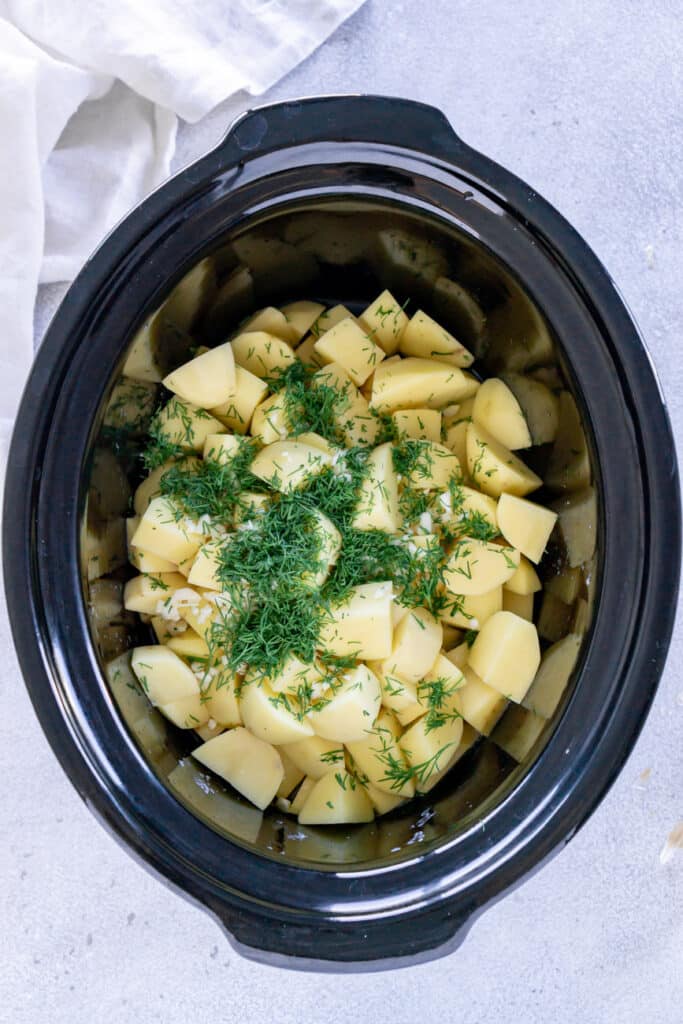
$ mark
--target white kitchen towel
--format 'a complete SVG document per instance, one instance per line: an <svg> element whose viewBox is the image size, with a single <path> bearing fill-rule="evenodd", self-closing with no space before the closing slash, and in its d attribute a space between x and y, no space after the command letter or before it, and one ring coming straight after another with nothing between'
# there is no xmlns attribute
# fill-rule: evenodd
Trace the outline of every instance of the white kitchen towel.
<svg viewBox="0 0 683 1024"><path fill-rule="evenodd" d="M136 203L168 175L174 149L177 116L193 122L230 96L235 115L309 54L364 0L0 0L0 339L0 443L6 441L32 357L32 314L38 282L70 280L105 233Z"/></svg>

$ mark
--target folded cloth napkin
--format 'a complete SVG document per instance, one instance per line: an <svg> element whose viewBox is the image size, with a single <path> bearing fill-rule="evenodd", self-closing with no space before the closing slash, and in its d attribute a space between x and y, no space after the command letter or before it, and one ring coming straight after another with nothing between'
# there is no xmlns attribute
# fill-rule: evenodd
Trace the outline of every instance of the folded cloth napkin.
<svg viewBox="0 0 683 1024"><path fill-rule="evenodd" d="M262 93L310 53L364 0L45 0L0 0L0 229L0 443L5 445L32 357L32 317L37 283L70 280L105 233L136 203L168 175L175 144L177 117L194 122L228 97L235 115L248 105L248 97Z"/></svg>

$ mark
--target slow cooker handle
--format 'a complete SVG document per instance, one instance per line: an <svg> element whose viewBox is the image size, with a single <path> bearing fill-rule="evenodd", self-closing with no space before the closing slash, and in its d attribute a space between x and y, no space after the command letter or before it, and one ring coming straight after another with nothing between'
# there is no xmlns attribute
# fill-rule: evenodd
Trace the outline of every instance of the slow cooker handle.
<svg viewBox="0 0 683 1024"><path fill-rule="evenodd" d="M271 104L249 110L232 124L216 151L226 160L239 162L254 156L280 149L321 142L360 142L412 149L441 158L452 159L455 151L465 147L442 112L434 107L412 100L370 95L346 95L317 97Z"/></svg>

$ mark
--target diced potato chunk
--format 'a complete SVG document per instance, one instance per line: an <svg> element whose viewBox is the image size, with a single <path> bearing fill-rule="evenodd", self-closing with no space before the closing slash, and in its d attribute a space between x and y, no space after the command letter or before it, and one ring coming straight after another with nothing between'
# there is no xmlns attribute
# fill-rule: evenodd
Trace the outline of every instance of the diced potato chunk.
<svg viewBox="0 0 683 1024"><path fill-rule="evenodd" d="M159 705L159 709L165 717L178 727L184 729L197 729L207 724L209 717L209 713L202 701L199 692L197 694L164 704Z"/></svg>
<svg viewBox="0 0 683 1024"><path fill-rule="evenodd" d="M508 703L505 697L499 692L482 681L472 669L466 665L462 670L465 680L465 685L458 691L460 702L460 709L464 720L480 733L488 736L504 712Z"/></svg>
<svg viewBox="0 0 683 1024"><path fill-rule="evenodd" d="M268 392L267 385L258 377L241 366L235 366L235 384L233 393L224 402L209 410L211 414L230 430L238 434L245 434L249 429L255 409L264 399Z"/></svg>
<svg viewBox="0 0 683 1024"><path fill-rule="evenodd" d="M511 700L519 703L523 699L533 680L540 663L540 650L537 631L534 625L509 612L500 611L489 618L481 628L470 650L469 665L483 681Z"/></svg>
<svg viewBox="0 0 683 1024"><path fill-rule="evenodd" d="M312 324L310 329L312 334L316 340L326 332L340 322L349 318L354 319L353 315L343 304L338 304L321 313L314 323Z"/></svg>
<svg viewBox="0 0 683 1024"><path fill-rule="evenodd" d="M474 360L473 355L451 334L420 309L410 318L401 336L399 348L405 355L437 360L463 368L470 366Z"/></svg>
<svg viewBox="0 0 683 1024"><path fill-rule="evenodd" d="M445 623L465 629L479 629L493 615L502 610L503 599L502 594L503 588L499 586L487 593L476 595L459 595L447 592L449 602L439 617Z"/></svg>
<svg viewBox="0 0 683 1024"><path fill-rule="evenodd" d="M374 819L373 807L364 789L352 776L345 772L327 774L315 782L298 814L298 819L301 824L313 825L357 823L368 822Z"/></svg>
<svg viewBox="0 0 683 1024"><path fill-rule="evenodd" d="M213 590L221 590L222 586L219 576L219 572L221 564L221 553L225 544L221 542L213 540L204 544L197 553L191 567L187 580L192 587L201 587Z"/></svg>
<svg viewBox="0 0 683 1024"><path fill-rule="evenodd" d="M399 506L398 480L393 463L393 447L391 443L385 443L373 449L368 458L365 475L360 488L357 506L353 521L354 527L359 530L382 530L389 533L399 533L402 524Z"/></svg>
<svg viewBox="0 0 683 1024"><path fill-rule="evenodd" d="M523 706L546 720L551 718L556 711L576 664L582 641L582 636L571 633L554 644L544 652L539 669L533 682L523 701Z"/></svg>
<svg viewBox="0 0 683 1024"><path fill-rule="evenodd" d="M204 678L206 682L202 681L202 699L210 717L221 726L232 727L242 724L242 719L240 705L237 695L239 677L218 661L206 666Z"/></svg>
<svg viewBox="0 0 683 1024"><path fill-rule="evenodd" d="M370 405L379 411L390 413L399 409L427 407L439 410L448 404L461 400L470 388L469 382L460 369L448 363L430 359L409 357L392 363L379 365L374 373Z"/></svg>
<svg viewBox="0 0 683 1024"><path fill-rule="evenodd" d="M503 590L503 610L508 611L530 622L533 622L534 600L533 593L525 594L521 594L511 591L504 587Z"/></svg>
<svg viewBox="0 0 683 1024"><path fill-rule="evenodd" d="M202 452L206 437L210 434L218 434L226 431L224 425L204 410L182 399L174 397L162 408L155 418L158 433L161 438L187 451Z"/></svg>
<svg viewBox="0 0 683 1024"><path fill-rule="evenodd" d="M292 347L285 341L265 331L249 331L236 336L231 343L236 363L258 377L263 378L273 377L284 370L296 360Z"/></svg>
<svg viewBox="0 0 683 1024"><path fill-rule="evenodd" d="M542 585L538 576L532 564L522 555L517 569L513 575L505 582L504 586L507 591L520 595L531 595L541 590Z"/></svg>
<svg viewBox="0 0 683 1024"><path fill-rule="evenodd" d="M362 385L372 374L385 355L384 351L370 338L352 317L341 321L323 334L315 344L315 350L326 363L337 363L342 366L356 385Z"/></svg>
<svg viewBox="0 0 683 1024"><path fill-rule="evenodd" d="M316 373L311 380L311 388L332 388L335 394L332 411L332 416L341 441L348 447L374 444L379 432L379 421L373 414L367 401L339 363L330 363Z"/></svg>
<svg viewBox="0 0 683 1024"><path fill-rule="evenodd" d="M324 312L325 308L321 303L305 300L290 303L281 309L289 326L294 342L300 341Z"/></svg>
<svg viewBox="0 0 683 1024"><path fill-rule="evenodd" d="M154 574L142 574L127 581L124 590L124 605L127 610L139 613L154 614L159 603L163 601L175 591L186 586L185 578L176 572Z"/></svg>
<svg viewBox="0 0 683 1024"><path fill-rule="evenodd" d="M393 644L390 656L380 663L380 671L383 678L398 676L403 682L416 683L425 675L433 664L442 645L443 630L440 622L424 607L412 608L402 619L394 631Z"/></svg>
<svg viewBox="0 0 683 1024"><path fill-rule="evenodd" d="M171 650L165 645L150 645L134 648L131 658L131 666L144 691L153 705L162 705L199 694L199 683L191 669Z"/></svg>
<svg viewBox="0 0 683 1024"><path fill-rule="evenodd" d="M523 412L514 394L500 378L491 378L483 382L475 396L472 414L473 420L487 431L491 436L511 450L526 448L532 445L532 438Z"/></svg>
<svg viewBox="0 0 683 1024"><path fill-rule="evenodd" d="M379 681L372 671L363 663L348 671L336 681L334 693L324 704L311 712L310 721L317 735L342 743L363 739L368 731L373 725L380 709L381 693Z"/></svg>
<svg viewBox="0 0 683 1024"><path fill-rule="evenodd" d="M463 731L463 720L459 713L459 701L456 693L446 698L440 718L433 718L428 712L408 727L400 739L400 744L415 780L417 790L421 790L429 781L432 775L444 768L460 742Z"/></svg>
<svg viewBox="0 0 683 1024"><path fill-rule="evenodd" d="M264 445L268 445L280 440L284 440L290 433L292 428L288 413L287 400L285 388L268 397L257 406L253 413L250 431L251 435L257 439Z"/></svg>
<svg viewBox="0 0 683 1024"><path fill-rule="evenodd" d="M511 757L518 762L524 761L536 743L546 724L546 720L528 710L523 707L511 704L503 717L496 727L491 738L495 743Z"/></svg>
<svg viewBox="0 0 683 1024"><path fill-rule="evenodd" d="M177 565L195 554L205 539L203 534L196 524L186 518L181 508L168 497L155 497L150 503L143 515L132 539L133 545L168 559Z"/></svg>
<svg viewBox="0 0 683 1024"><path fill-rule="evenodd" d="M533 445L539 445L554 441L558 427L558 412L559 406L557 397L546 384L539 380L524 375L512 373L502 376L504 381L510 389L519 403L529 428Z"/></svg>
<svg viewBox="0 0 683 1024"><path fill-rule="evenodd" d="M575 401L568 391L562 391L559 396L559 416L557 434L546 470L545 479L547 486L556 491L572 492L581 490L590 484L590 461L587 444L580 417Z"/></svg>
<svg viewBox="0 0 683 1024"><path fill-rule="evenodd" d="M281 339L288 343L293 344L299 341L301 336L284 312L274 307L270 306L262 309L247 319L240 327L240 332L265 332Z"/></svg>
<svg viewBox="0 0 683 1024"><path fill-rule="evenodd" d="M310 524L310 530L319 537L320 544L315 563L311 565L310 570L303 574L303 579L306 585L313 587L321 587L327 579L336 563L342 547L342 540L341 535L332 521L316 508L311 515Z"/></svg>
<svg viewBox="0 0 683 1024"><path fill-rule="evenodd" d="M356 585L345 600L332 608L320 631L319 646L333 655L343 657L351 654L360 659L381 660L389 656L392 649L392 631L391 609L393 601L393 587L390 581Z"/></svg>
<svg viewBox="0 0 683 1024"><path fill-rule="evenodd" d="M502 494L498 503L498 520L501 533L510 544L517 548L528 558L537 563L541 560L557 518L557 513L527 500L511 494Z"/></svg>
<svg viewBox="0 0 683 1024"><path fill-rule="evenodd" d="M495 499L465 485L461 485L453 490L449 489L439 496L439 503L443 511L438 513L438 519L453 532L468 534L476 526L488 526L494 535L498 533L497 508L497 503Z"/></svg>
<svg viewBox="0 0 683 1024"><path fill-rule="evenodd" d="M452 479L460 479L461 475L460 463L455 455L445 446L439 443L427 441L414 442L420 448L414 466L407 476L407 482L413 489L430 490L439 490L447 487Z"/></svg>
<svg viewBox="0 0 683 1024"><path fill-rule="evenodd" d="M205 640L194 630L188 626L184 631L170 638L167 642L167 646L177 654L184 658L192 659L196 658L201 659L206 659L209 655L209 648ZM187 626L187 624L183 619L183 624Z"/></svg>
<svg viewBox="0 0 683 1024"><path fill-rule="evenodd" d="M293 440L284 440L275 442L267 446L255 456L251 464L251 471L254 475L267 482L275 489L285 493L303 486L313 477L321 473L327 466L331 465L332 459L318 448Z"/></svg>
<svg viewBox="0 0 683 1024"><path fill-rule="evenodd" d="M289 798L296 787L300 784L303 779L305 774L285 753L282 747L279 750L284 772L282 781L277 791L277 797Z"/></svg>
<svg viewBox="0 0 683 1024"><path fill-rule="evenodd" d="M542 480L516 456L479 425L471 423L467 425L466 437L468 472L475 484L485 493L498 498L503 492L523 496L541 486Z"/></svg>
<svg viewBox="0 0 683 1024"><path fill-rule="evenodd" d="M368 796L377 815L383 815L388 813L405 802L406 798L388 793L378 789L370 784L366 784L364 788Z"/></svg>
<svg viewBox="0 0 683 1024"><path fill-rule="evenodd" d="M141 573L150 573L154 574L172 572L176 571L176 565L169 560L153 554L133 545L132 540L140 521L140 516L134 516L125 520L128 545L129 562Z"/></svg>
<svg viewBox="0 0 683 1024"><path fill-rule="evenodd" d="M386 709L381 710L374 724L364 739L347 743L347 748L353 760L354 771L361 774L363 782L367 781L381 791L410 798L415 792L414 782L407 769L403 753L398 743L402 731L393 714ZM399 777L392 773L392 767Z"/></svg>
<svg viewBox="0 0 683 1024"><path fill-rule="evenodd" d="M340 742L328 740L320 736L314 735L283 746L283 751L304 774L315 781L331 771L339 771L344 769L344 747Z"/></svg>
<svg viewBox="0 0 683 1024"><path fill-rule="evenodd" d="M284 771L279 753L274 747L253 735L246 728L238 727L221 734L193 751L193 757L227 781L240 793L262 810L273 800L284 777Z"/></svg>
<svg viewBox="0 0 683 1024"><path fill-rule="evenodd" d="M177 468L184 472L193 471L201 466L200 460L192 455L175 461L167 461L150 472L146 478L139 484L135 492L133 500L134 511L138 517L144 514L152 498L161 494L161 478L172 468Z"/></svg>
<svg viewBox="0 0 683 1024"><path fill-rule="evenodd" d="M203 456L204 460L214 461L220 464L230 464L235 458L245 443L245 439L240 435L224 433L222 434L211 434L207 436L204 447Z"/></svg>
<svg viewBox="0 0 683 1024"><path fill-rule="evenodd" d="M372 661L369 666L380 681L382 693L382 702L384 706L397 713L404 711L417 705L417 692L416 685L389 673L385 674L382 669L383 662Z"/></svg>
<svg viewBox="0 0 683 1024"><path fill-rule="evenodd" d="M425 408L423 409L413 409L397 410L391 415L398 437L419 440L426 440L441 443L441 431L442 413L436 410Z"/></svg>
<svg viewBox="0 0 683 1024"><path fill-rule="evenodd" d="M207 410L224 402L235 392L236 382L234 358L231 343L227 342L192 359L165 377L163 382L165 387L183 399Z"/></svg>
<svg viewBox="0 0 683 1024"><path fill-rule="evenodd" d="M269 685L267 681L247 675L240 689L240 709L244 724L257 737L275 745L292 743L313 735L313 729L307 721L298 717L298 705L295 699L286 695L278 695Z"/></svg>
<svg viewBox="0 0 683 1024"><path fill-rule="evenodd" d="M387 355L392 355L397 351L402 334L408 322L408 317L390 291L384 290L364 311L359 318L361 324L373 340L379 344Z"/></svg>
<svg viewBox="0 0 683 1024"><path fill-rule="evenodd" d="M416 791L419 795L430 792L455 765L474 745L481 736L469 723L463 721L463 729L460 740L456 747L447 751L445 757L439 759L439 770L434 770L422 781L417 783Z"/></svg>
<svg viewBox="0 0 683 1024"><path fill-rule="evenodd" d="M507 582L518 569L520 557L519 553L515 548L465 537L456 543L445 564L443 578L447 588L453 593L468 595L479 595L487 593Z"/></svg>

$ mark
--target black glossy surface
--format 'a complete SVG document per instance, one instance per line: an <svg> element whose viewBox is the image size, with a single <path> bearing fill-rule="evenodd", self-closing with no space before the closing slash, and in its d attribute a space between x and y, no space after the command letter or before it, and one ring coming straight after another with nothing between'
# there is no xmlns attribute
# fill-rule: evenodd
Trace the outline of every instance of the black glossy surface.
<svg viewBox="0 0 683 1024"><path fill-rule="evenodd" d="M439 111L403 101L353 97L276 105L244 116L219 148L157 191L110 236L73 284L47 334L29 381L12 443L5 495L4 559L12 627L29 691L49 740L73 782L101 819L161 874L216 913L249 953L274 963L296 956L298 966L414 962L456 946L473 916L570 838L612 782L638 734L661 672L672 625L679 568L680 526L677 468L669 424L652 369L632 321L604 270L574 231L528 187L459 141ZM108 390L133 329L188 267L246 224L340 197L413 219L428 238L457 234L461 274L477 276L477 261L510 267L549 320L584 416L600 498L599 599L573 692L532 767L513 771L461 828L436 830L380 860L376 847L366 862L320 867L253 853L246 842L228 842L173 797L132 739L114 706L90 641L79 573L78 533L82 508L83 468ZM445 792L437 821L455 821L460 794ZM332 273L317 286L340 300L339 282ZM362 299L362 278L348 289ZM475 757L493 759L490 744Z"/></svg>

